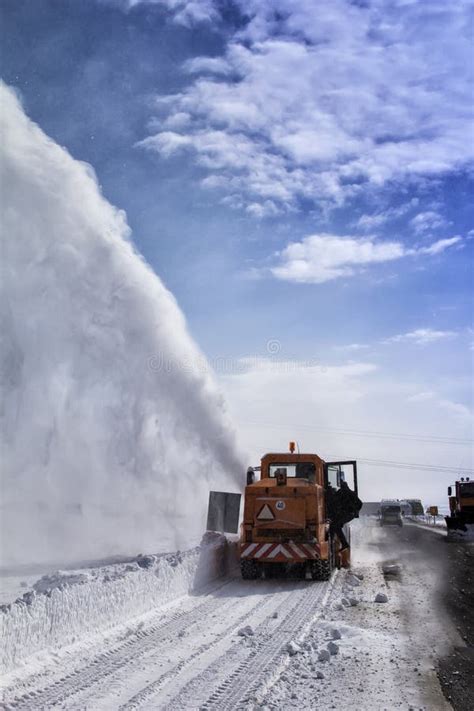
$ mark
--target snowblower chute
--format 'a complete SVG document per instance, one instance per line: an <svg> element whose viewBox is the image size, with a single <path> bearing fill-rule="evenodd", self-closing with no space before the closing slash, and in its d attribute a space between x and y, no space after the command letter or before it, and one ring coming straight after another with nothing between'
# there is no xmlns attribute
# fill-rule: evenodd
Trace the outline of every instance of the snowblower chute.
<svg viewBox="0 0 474 711"><path fill-rule="evenodd" d="M209 495L209 500L207 524L207 530L225 533L238 533L241 494L211 491Z"/></svg>

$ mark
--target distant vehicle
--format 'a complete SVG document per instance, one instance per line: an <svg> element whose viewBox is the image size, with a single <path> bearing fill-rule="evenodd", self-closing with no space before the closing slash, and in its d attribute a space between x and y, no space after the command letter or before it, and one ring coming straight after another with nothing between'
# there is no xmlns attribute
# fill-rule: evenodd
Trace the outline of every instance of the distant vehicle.
<svg viewBox="0 0 474 711"><path fill-rule="evenodd" d="M411 515L418 516L423 515L424 513L424 508L422 503L421 500L415 499L406 499L407 503L410 505L411 509Z"/></svg>
<svg viewBox="0 0 474 711"><path fill-rule="evenodd" d="M412 507L410 503L406 500L399 500L398 502L400 505L402 516L408 516L412 515Z"/></svg>
<svg viewBox="0 0 474 711"><path fill-rule="evenodd" d="M381 508L386 507L390 505L399 506L402 516L408 516L412 515L412 507L407 500L393 499L382 499L381 504Z"/></svg>
<svg viewBox="0 0 474 711"><path fill-rule="evenodd" d="M381 504L380 523L381 526L390 525L394 525L403 526L402 510L400 504Z"/></svg>
<svg viewBox="0 0 474 711"><path fill-rule="evenodd" d="M465 533L468 525L474 524L474 482L467 478L462 478L454 483L454 492L452 486L448 486L448 491L450 515L445 517L445 519L449 535L454 531Z"/></svg>

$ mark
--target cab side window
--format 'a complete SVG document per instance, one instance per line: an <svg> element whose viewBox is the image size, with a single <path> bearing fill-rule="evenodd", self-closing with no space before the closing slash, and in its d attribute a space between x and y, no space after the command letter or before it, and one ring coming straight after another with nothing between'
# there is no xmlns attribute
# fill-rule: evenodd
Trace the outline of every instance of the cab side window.
<svg viewBox="0 0 474 711"><path fill-rule="evenodd" d="M297 471L296 475L297 477L306 479L310 482L314 484L316 476L316 468L314 462L299 462L296 467Z"/></svg>

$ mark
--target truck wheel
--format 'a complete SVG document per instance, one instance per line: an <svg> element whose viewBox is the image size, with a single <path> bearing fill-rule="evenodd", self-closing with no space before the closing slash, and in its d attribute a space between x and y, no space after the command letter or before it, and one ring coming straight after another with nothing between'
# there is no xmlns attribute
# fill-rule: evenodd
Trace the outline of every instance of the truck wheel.
<svg viewBox="0 0 474 711"><path fill-rule="evenodd" d="M318 560L313 563L311 572L311 576L313 580L326 581L330 579L331 575L331 560Z"/></svg>
<svg viewBox="0 0 474 711"><path fill-rule="evenodd" d="M253 580L258 578L260 571L258 563L253 560L241 560L241 575L244 580Z"/></svg>
<svg viewBox="0 0 474 711"><path fill-rule="evenodd" d="M261 563L261 569L263 570L263 574L265 579L272 579L280 576L284 573L282 564L276 563Z"/></svg>

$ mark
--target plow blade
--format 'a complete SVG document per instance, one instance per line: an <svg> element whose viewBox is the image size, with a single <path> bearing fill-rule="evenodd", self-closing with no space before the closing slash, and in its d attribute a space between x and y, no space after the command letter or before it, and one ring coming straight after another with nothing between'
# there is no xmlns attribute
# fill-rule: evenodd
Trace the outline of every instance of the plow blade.
<svg viewBox="0 0 474 711"><path fill-rule="evenodd" d="M446 525L448 530L460 530L465 531L467 530L466 525L462 519L455 517L445 516Z"/></svg>
<svg viewBox="0 0 474 711"><path fill-rule="evenodd" d="M238 533L241 496L240 494L210 491L209 500L207 524L207 530L225 533Z"/></svg>

